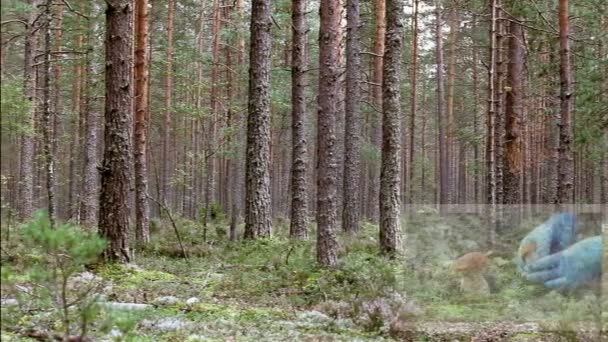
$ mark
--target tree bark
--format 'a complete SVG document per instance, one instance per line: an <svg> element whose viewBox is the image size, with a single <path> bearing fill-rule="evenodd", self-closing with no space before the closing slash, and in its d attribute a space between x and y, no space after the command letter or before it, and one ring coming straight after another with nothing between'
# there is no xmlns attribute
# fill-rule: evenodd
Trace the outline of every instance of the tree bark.
<svg viewBox="0 0 608 342"><path fill-rule="evenodd" d="M414 203L414 198L413 194L414 190L414 183L415 169L414 165L415 159L415 137L417 102L417 86L418 64L418 12L419 0L413 0L412 27L412 52L410 69L411 67L411 86L410 109L409 145L408 174L407 194L406 199L407 203Z"/></svg>
<svg viewBox="0 0 608 342"><path fill-rule="evenodd" d="M205 230L210 213L211 203L214 199L215 179L215 171L216 159L212 154L213 145L215 144L215 138L217 126L219 119L218 106L219 108L218 93L218 69L220 45L221 14L219 0L214 0L213 5L212 45L212 56L211 79L210 106L211 116L207 126L207 155L205 159L205 164L206 168L205 175L205 215L204 226Z"/></svg>
<svg viewBox="0 0 608 342"><path fill-rule="evenodd" d="M494 143L494 151L495 155L494 164L494 171L496 204L504 204L503 173L504 139L505 129L505 82L506 70L505 55L506 49L505 45L507 33L506 30L506 20L504 17L504 13L501 0L497 0L496 39L496 64L495 69L496 73L494 81L495 82L494 91L496 92L495 97Z"/></svg>
<svg viewBox="0 0 608 342"><path fill-rule="evenodd" d="M573 106L572 87L573 82L572 77L570 49L569 34L570 30L569 17L569 0L559 0L559 28L560 62L560 114L559 137L559 153L557 195L557 204L570 204L574 203L573 157L571 144L572 138L572 110Z"/></svg>
<svg viewBox="0 0 608 342"><path fill-rule="evenodd" d="M308 157L306 135L306 104L305 93L306 79L305 74L306 64L306 0L292 0L292 65L291 69L292 77L292 160L291 183L291 211L290 236L296 238L306 238L308 221L307 172Z"/></svg>
<svg viewBox="0 0 608 342"><path fill-rule="evenodd" d="M253 0L252 4L250 50L248 118L247 125L246 185L245 234L245 238L252 239L270 236L272 224L271 219L271 209L269 185L270 147L270 95L269 90L271 55L271 7L270 0Z"/></svg>
<svg viewBox="0 0 608 342"><path fill-rule="evenodd" d="M343 197L342 230L346 232L357 232L359 228L360 215L359 200L361 157L361 138L362 130L359 106L360 96L360 36L359 32L360 18L360 9L359 0L347 0L347 8L346 69L345 119L345 139L344 162Z"/></svg>
<svg viewBox="0 0 608 342"><path fill-rule="evenodd" d="M147 132L147 123L149 114L148 101L149 56L148 41L149 29L148 6L148 0L135 0L135 53L134 57L135 61L134 67L135 79L135 124L134 131L135 187L135 208L136 224L135 231L136 241L141 244L149 243L149 214L147 160L146 148Z"/></svg>
<svg viewBox="0 0 608 342"><path fill-rule="evenodd" d="M472 80L473 82L473 133L475 138L477 138L479 134L478 97L478 81L479 77L478 64L478 47L474 45L473 50ZM473 147L474 169L473 192L473 204L479 204L480 182L480 153L479 144L476 140ZM476 29L477 25L476 19L474 18L473 29Z"/></svg>
<svg viewBox="0 0 608 342"><path fill-rule="evenodd" d="M503 180L504 194L504 204L514 205L522 203L522 179L523 175L522 150L522 136L523 104L523 83L525 56L524 35L523 28L515 18L510 23L510 35L508 48L509 60L508 64L507 85L505 108L506 131L505 140L505 152L503 156L504 172Z"/></svg>
<svg viewBox="0 0 608 342"><path fill-rule="evenodd" d="M437 1L435 10L436 20L436 71L437 93L437 116L438 120L439 136L438 142L439 146L439 203L442 213L445 205L449 203L449 180L447 134L447 129L445 119L445 102L444 79L443 70L444 66L443 53L443 40L441 30L442 25L441 20L441 6Z"/></svg>
<svg viewBox="0 0 608 342"><path fill-rule="evenodd" d="M168 9L167 12L166 29L167 33L166 62L164 80L164 122L162 144L162 157L163 163L161 175L161 203L168 205L169 199L169 185L172 174L171 168L173 164L173 158L170 150L172 127L172 105L173 83L173 30L174 22L175 0L168 0L167 5Z"/></svg>
<svg viewBox="0 0 608 342"><path fill-rule="evenodd" d="M496 68L496 25L497 0L490 0L491 18L490 33L489 31L490 41L489 56L488 79L488 106L486 124L486 147L485 151L486 157L486 203L492 206L496 204L496 189L495 166L495 159L496 157L494 147L495 134L496 106L495 90Z"/></svg>
<svg viewBox="0 0 608 342"><path fill-rule="evenodd" d="M51 39L52 23L51 0L47 0L45 5L44 16L44 51L42 67L43 67L42 76L42 89L43 93L42 114L41 121L43 137L42 152L44 159L44 165L46 177L47 203L48 214L51 226L54 226L57 218L57 212L55 186L55 160L53 148L53 124L51 120L53 115L51 105L51 97L50 80L52 71L51 56L52 43Z"/></svg>
<svg viewBox="0 0 608 342"><path fill-rule="evenodd" d="M386 0L375 0L375 22L376 28L374 42L374 56L372 59L372 81L371 90L372 98L375 109L371 115L370 139L371 145L380 149L382 142L382 90L381 86L383 77L382 73L383 69L383 57L385 40L386 22ZM379 193L379 168L373 160L368 167L369 180L368 213L369 219L376 223L379 218L379 204L377 200Z"/></svg>
<svg viewBox="0 0 608 342"><path fill-rule="evenodd" d="M72 129L69 156L69 177L68 182L69 192L68 196L69 210L69 218L75 222L80 224L80 194L81 190L80 185L82 175L78 169L79 165L81 148L80 149L81 136L80 127L82 99L84 81L83 72L85 68L82 59L74 63L74 80L72 86L73 99L72 102L72 112L74 116L72 123ZM76 39L76 50L82 51L84 44L84 37L82 33L79 33ZM79 28L82 28L79 20Z"/></svg>
<svg viewBox="0 0 608 342"><path fill-rule="evenodd" d="M128 241L130 184L132 165L132 142L131 131L133 115L133 88L132 84L133 68L133 15L132 0L108 0L106 14L106 86L104 148L104 156L101 172L101 186L99 224L100 235L109 242L104 253L104 260L111 262L128 262L130 259Z"/></svg>
<svg viewBox="0 0 608 342"><path fill-rule="evenodd" d="M60 62L54 62L52 65L52 91L50 103L52 118L51 150L53 157L61 155L59 144L59 138L62 134L61 129L61 121L63 109L63 98L61 94L61 86L62 66ZM54 23L52 27L53 32L52 39L52 51L57 52L62 51L63 37L63 18L64 6L56 6L52 15ZM62 215L62 212L69 211L64 201L55 204L56 216L61 217L67 215ZM55 173L61 171L61 159L59 159L59 163L55 162ZM63 182L60 180L56 185L55 193L61 187Z"/></svg>
<svg viewBox="0 0 608 342"><path fill-rule="evenodd" d="M387 24L383 68L383 120L382 129L383 133L380 195L379 199L380 207L380 231L379 238L381 251L385 254L392 256L398 252L400 239L400 215L401 197L400 193L401 157L401 132L400 93L401 89L400 78L403 38L403 29L402 22L403 4L402 0L388 0L386 8L386 19Z"/></svg>
<svg viewBox="0 0 608 342"><path fill-rule="evenodd" d="M98 130L99 122L99 115L96 103L95 93L93 88L96 83L95 75L102 73L94 68L96 64L91 51L87 49L84 76L85 76L83 90L83 102L80 113L81 121L79 125L83 126L83 139L77 143L84 143L83 153L84 152L82 173L83 177L82 184L80 210L80 217L81 221L85 226L90 227L96 226L98 222L99 192L99 172L98 168L99 164L98 148L99 138ZM99 24L93 24L88 20L87 48L93 45L94 32L98 30Z"/></svg>
<svg viewBox="0 0 608 342"><path fill-rule="evenodd" d="M456 2L452 1L449 13L449 22L450 30L448 36L448 52L447 75L447 93L446 116L447 121L446 138L446 150L447 152L446 167L448 171L447 199L449 203L454 203L457 198L454 186L457 182L457 171L455 165L455 160L456 143L454 117L454 97L455 81L456 59L456 40L458 24L458 15L455 8Z"/></svg>
<svg viewBox="0 0 608 342"><path fill-rule="evenodd" d="M33 212L34 180L34 156L35 136L34 132L36 112L36 103L35 99L36 93L36 72L34 66L34 58L36 51L36 47L38 26L35 22L37 15L36 11L32 11L28 18L28 23L27 32L24 49L24 91L26 103L28 104L27 121L28 130L22 134L20 150L19 213L20 219L24 220L30 218ZM40 0L31 0L32 7L37 8Z"/></svg>
<svg viewBox="0 0 608 342"><path fill-rule="evenodd" d="M338 113L337 104L339 97L339 67L338 54L339 44L340 4L338 0L322 1L320 7L319 56L318 115L317 122L318 173L317 178L317 261L324 266L335 266L337 262L337 242L335 234L337 219L337 153L336 122Z"/></svg>

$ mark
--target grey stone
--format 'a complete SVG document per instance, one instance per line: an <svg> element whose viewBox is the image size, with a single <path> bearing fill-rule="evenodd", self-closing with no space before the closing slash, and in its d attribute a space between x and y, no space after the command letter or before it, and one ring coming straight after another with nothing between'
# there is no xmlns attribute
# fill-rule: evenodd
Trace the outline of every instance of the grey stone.
<svg viewBox="0 0 608 342"><path fill-rule="evenodd" d="M180 300L177 297L173 296L162 296L164 297L159 297L154 300L153 303L158 306L169 306L177 304Z"/></svg>
<svg viewBox="0 0 608 342"><path fill-rule="evenodd" d="M153 307L154 306L148 304L134 303L109 302L107 302L102 304L106 306L113 309L124 310L143 310L148 309Z"/></svg>

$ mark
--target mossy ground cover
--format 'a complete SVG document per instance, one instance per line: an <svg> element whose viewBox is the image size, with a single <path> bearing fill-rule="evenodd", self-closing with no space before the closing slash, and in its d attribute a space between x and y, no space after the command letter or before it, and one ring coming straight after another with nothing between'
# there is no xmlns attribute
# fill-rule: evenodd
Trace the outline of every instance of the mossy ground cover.
<svg viewBox="0 0 608 342"><path fill-rule="evenodd" d="M164 296L177 296L181 301L172 305L153 307L144 311L106 312L109 328L90 331L96 339L140 341L237 340L381 340L400 337L394 334L395 321L407 321L408 329L424 324L448 324L452 322L536 322L550 330L557 326L567 331L582 322L599 322L600 302L595 292L587 290L566 294L550 291L522 280L509 259L512 252L507 247L497 250L487 274L491 281L492 293L487 296L467 296L459 292L458 277L449 270L449 261L471 248L473 238L466 233L460 234L448 222L435 218L425 221L409 221L410 232L405 240L405 253L394 260L388 260L377 253L376 226L366 223L358 236L340 236L339 265L334 269L319 268L316 263L314 241L291 241L285 237L287 226L279 224L273 238L254 241L227 242L223 222L215 222L209 229L210 240L202 243L200 227L194 222L182 220L179 227L190 259L183 258L176 240L168 227L157 227L150 245L136 252L135 265L109 265L93 267L92 271L103 280L103 294L109 301L143 303L153 303L156 298ZM53 316L42 317L38 312L20 313L20 320L3 316L3 326L23 324L41 324L52 330L60 326ZM15 253L3 258L2 266L15 267L18 281L25 283L18 270L39 257L33 253ZM178 329L159 329L163 320L175 320L184 324ZM27 340L11 333L12 329L3 329L3 340ZM440 241L433 240L433 236L451 230L451 238ZM396 306L391 303L394 293L402 295L401 304ZM523 333L510 336L513 341L526 340L529 336ZM8 247L13 251L19 251L20 242L14 239ZM122 333L111 338L107 331L113 329ZM190 297L198 298L199 302L192 304L184 303ZM425 340L425 336L418 336L416 340Z"/></svg>

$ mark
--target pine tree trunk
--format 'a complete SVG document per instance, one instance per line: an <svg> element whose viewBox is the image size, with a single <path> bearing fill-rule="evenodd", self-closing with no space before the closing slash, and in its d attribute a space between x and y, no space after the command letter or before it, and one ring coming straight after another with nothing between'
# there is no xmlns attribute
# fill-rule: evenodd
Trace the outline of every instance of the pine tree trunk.
<svg viewBox="0 0 608 342"><path fill-rule="evenodd" d="M41 121L43 137L42 152L44 159L44 166L46 178L47 204L48 215L52 227L57 219L57 212L55 186L55 160L53 148L53 130L51 100L51 89L50 80L52 72L51 55L52 44L51 39L52 23L51 0L46 1L44 13L44 53L42 67L42 89L43 93L42 114Z"/></svg>
<svg viewBox="0 0 608 342"><path fill-rule="evenodd" d="M166 62L164 80L164 122L162 144L162 157L161 188L161 203L168 205L170 197L169 194L169 184L172 177L172 167L174 163L173 153L170 151L172 127L172 115L173 71L173 33L175 4L175 0L167 0L167 6L168 8L166 26L167 33Z"/></svg>
<svg viewBox="0 0 608 342"><path fill-rule="evenodd" d="M340 10L340 4L338 0L329 0L321 2L320 10L319 55L318 113L317 122L318 174L317 179L317 261L324 266L335 266L337 262L337 243L336 239L337 211L337 153L336 124L338 112L337 107L337 102L339 98L339 69L338 52L340 40L338 27L341 19Z"/></svg>
<svg viewBox="0 0 608 342"><path fill-rule="evenodd" d="M412 27L412 39L411 72L411 84L410 113L409 142L408 175L407 180L408 182L406 199L407 203L414 203L413 191L414 187L415 165L414 167L415 157L415 134L416 124L417 98L417 86L418 64L418 10L419 0L413 0Z"/></svg>
<svg viewBox="0 0 608 342"><path fill-rule="evenodd" d="M400 186L401 164L401 131L400 98L401 85L400 80L400 68L402 55L403 35L402 17L403 9L403 0L388 0L386 10L387 25L383 67L383 120L382 129L383 133L381 179L380 194L379 200L380 204L380 233L379 238L381 251L388 255L393 255L398 252L400 240L400 211L401 203Z"/></svg>
<svg viewBox="0 0 608 342"><path fill-rule="evenodd" d="M132 142L131 131L133 116L133 107L132 103L133 93L132 79L133 65L133 9L131 0L108 0L106 14L106 96L105 113L104 156L101 172L101 187L99 221L99 234L109 242L104 254L105 261L127 263L130 259L128 241L129 217L129 203L132 156Z"/></svg>
<svg viewBox="0 0 608 342"><path fill-rule="evenodd" d="M372 98L375 109L372 114L370 141L371 145L380 149L382 142L382 134L381 130L382 122L382 90L381 86L382 82L383 59L386 25L385 11L386 5L386 0L375 0L375 22L376 26L374 42L374 53L372 69L372 88L371 90ZM379 202L377 201L379 194L379 168L376 163L372 161L369 166L369 188L368 205L368 217L374 222L379 221Z"/></svg>
<svg viewBox="0 0 608 342"><path fill-rule="evenodd" d="M495 188L496 204L504 204L503 171L504 139L505 129L505 87L504 87L506 72L505 54L506 50L505 44L507 35L506 28L506 21L504 17L501 0L497 0L497 7L496 56L496 73L494 91L496 92L495 97L494 144L495 161L494 172L496 186Z"/></svg>
<svg viewBox="0 0 608 342"><path fill-rule="evenodd" d="M136 224L135 231L136 241L141 244L149 243L149 218L148 183L146 145L147 133L148 109L148 80L149 76L148 35L149 29L148 6L148 0L135 0L135 62L134 66L135 80L135 120L134 135L135 197L135 208Z"/></svg>
<svg viewBox="0 0 608 342"><path fill-rule="evenodd" d="M32 11L28 19L27 35L25 40L24 53L24 89L25 99L28 106L27 121L28 131L23 133L21 140L20 152L19 191L19 217L23 220L28 219L33 214L34 180L34 158L35 136L34 132L36 113L36 72L34 67L37 41L36 34L39 26L34 24L37 17L36 11ZM39 5L39 0L31 0L30 4L35 8Z"/></svg>
<svg viewBox="0 0 608 342"><path fill-rule="evenodd" d="M504 171L503 181L504 191L504 204L514 205L522 203L522 181L524 165L522 162L522 140L523 136L522 125L524 105L523 102L523 84L525 56L524 37L523 27L516 20L510 21L510 30L508 50L509 57L508 62L507 86L505 108L506 131L505 140L505 152L503 157Z"/></svg>
<svg viewBox="0 0 608 342"><path fill-rule="evenodd" d="M557 204L570 204L574 203L574 192L573 159L571 143L572 139L572 110L573 106L572 87L572 76L569 35L570 31L569 16L569 0L559 0L559 31L560 53L560 114L559 137L559 153L557 195Z"/></svg>
<svg viewBox="0 0 608 342"><path fill-rule="evenodd" d="M436 18L436 25L435 29L436 39L436 67L437 97L437 116L439 132L438 131L439 157L439 203L442 213L445 205L449 203L449 170L447 136L447 129L445 119L445 102L444 79L443 70L444 66L443 55L443 40L441 30L442 25L441 14L441 7L437 1L435 10Z"/></svg>
<svg viewBox="0 0 608 342"><path fill-rule="evenodd" d="M78 170L80 158L79 157L82 150L80 147L81 136L80 135L80 128L82 97L84 82L83 72L85 62L79 60L74 65L74 80L72 86L73 99L72 102L72 112L74 116L72 123L71 138L69 156L69 176L68 183L69 191L68 195L69 217L76 223L80 223L80 191L81 193L80 185L82 174ZM84 42L84 38L81 32L76 39L76 49L79 51L83 50ZM81 26L79 21L79 28Z"/></svg>
<svg viewBox="0 0 608 342"><path fill-rule="evenodd" d="M95 100L93 86L95 83L94 76L99 71L94 69L95 62L91 52L87 52L86 57L85 68L84 73L85 77L84 84L84 102L81 108L80 116L84 127L83 132L84 154L82 176L83 174L80 209L80 214L81 222L87 226L92 227L96 226L98 222L99 192L99 172L98 143L99 139L98 135L99 117L97 105ZM87 37L88 41L87 45L92 47L92 42L93 34L89 33ZM89 21L89 32L93 27Z"/></svg>
<svg viewBox="0 0 608 342"><path fill-rule="evenodd" d="M427 203L427 193L426 189L427 184L426 180L427 176L427 166L426 166L428 158L427 157L427 122L428 116L426 110L426 88L426 82L422 81L422 101L421 106L423 110L421 114L422 118L421 137L420 141L421 149L421 153L422 163L421 172L420 179L421 177L420 188L420 204Z"/></svg>
<svg viewBox="0 0 608 342"><path fill-rule="evenodd" d="M292 0L292 65L291 69L292 83L292 160L291 183L291 211L290 236L296 238L305 238L307 234L308 215L307 180L307 171L308 157L306 135L306 105L305 92L306 80L305 76L306 62L306 0Z"/></svg>
<svg viewBox="0 0 608 342"><path fill-rule="evenodd" d="M478 49L476 45L473 48L472 82L473 90L473 134L476 139L479 135L479 129L478 88L479 74L478 67ZM481 165L480 158L480 150L478 142L474 142L473 149L474 168L473 191L473 204L479 204L480 180L480 172L479 170ZM476 29L477 25L476 19L474 19L473 29Z"/></svg>
<svg viewBox="0 0 608 342"><path fill-rule="evenodd" d="M249 91L247 130L246 185L245 232L245 238L252 239L270 236L271 232L271 209L269 185L270 149L270 95L269 91L271 56L271 8L270 0L253 0L252 4L250 50Z"/></svg>
<svg viewBox="0 0 608 342"><path fill-rule="evenodd" d="M492 246L495 242L495 219L497 199L496 192L497 188L496 177L496 129L497 106L496 89L497 36L497 0L489 0L490 4L491 18L489 34L490 45L489 49L488 78L488 105L486 123L486 146L485 150L486 166L486 204L488 223L488 244Z"/></svg>
<svg viewBox="0 0 608 342"><path fill-rule="evenodd" d="M455 2L452 2L450 10L449 21L450 30L448 36L448 54L447 77L447 93L446 116L447 121L446 138L446 149L447 153L446 166L448 170L448 183L447 188L448 194L447 199L450 204L456 202L457 196L457 192L455 188L458 179L457 174L458 174L455 163L456 159L456 147L457 143L455 135L454 113L455 111L454 99L456 60L456 40L458 24L458 15L455 6Z"/></svg>
<svg viewBox="0 0 608 342"><path fill-rule="evenodd" d="M61 86L62 66L60 62L54 62L52 65L52 90L50 104L52 119L51 150L54 157L62 155L59 144L62 135L61 128L61 119L63 116L63 98L61 94ZM56 6L52 14L54 23L52 27L53 32L52 39L52 48L53 52L62 51L63 37L63 18L64 6ZM70 208L66 208L65 201L56 203L56 216L61 217L66 217L62 213L68 212ZM60 172L62 166L61 163L62 159L59 158L55 166L55 173ZM63 183L60 179L56 184L56 192L62 188ZM58 194L62 194L61 189Z"/></svg>
<svg viewBox="0 0 608 342"><path fill-rule="evenodd" d="M362 120L359 109L360 93L360 36L359 32L360 18L360 11L359 0L347 0L347 13L346 64L345 124L344 136L345 140L344 163L342 228L344 232L357 232L359 228L360 215L359 200L361 158L360 160L361 148Z"/></svg>
<svg viewBox="0 0 608 342"><path fill-rule="evenodd" d="M219 106L218 97L218 69L220 45L221 14L219 0L214 0L213 7L212 42L212 59L213 63L211 69L211 81L210 104L211 117L208 124L207 139L208 154L205 161L206 170L205 175L205 191L206 195L205 202L205 229L210 214L210 205L214 198L215 170L216 162L216 158L211 154L215 154L211 150L215 142L215 137L219 115L218 110Z"/></svg>

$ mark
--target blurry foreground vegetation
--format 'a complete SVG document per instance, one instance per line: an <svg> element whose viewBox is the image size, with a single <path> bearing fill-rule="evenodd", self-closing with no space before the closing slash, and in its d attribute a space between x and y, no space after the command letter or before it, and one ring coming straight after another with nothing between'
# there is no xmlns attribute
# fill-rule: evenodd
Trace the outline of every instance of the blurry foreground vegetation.
<svg viewBox="0 0 608 342"><path fill-rule="evenodd" d="M314 241L288 241L288 222L277 220L275 237L267 240L227 242L227 225L220 214L210 227L207 242L202 242L202 227L196 222L180 219L177 223L189 258L185 259L169 223L158 220L153 223L152 242L143 250L136 250L134 265L98 265L96 261L104 246L103 241L79 227L64 225L52 231L45 217L40 215L23 226L2 226L2 341L20 341L85 337L90 340L127 341L320 340L410 340L414 341L469 340L474 337L494 341L561 341L599 338L596 328L602 325L601 300L593 290L587 289L571 293L558 293L524 281L517 273L511 260L518 240L539 220L524 222L504 236L494 253L486 274L492 293L486 297L460 294L458 275L449 270L451 262L464 253L484 249L478 240L484 224L474 217L453 217L444 219L431 212L406 220L407 233L404 238L405 252L395 260L387 260L377 253L377 227L367 223L357 236L341 236L340 264L334 269L322 269L315 263ZM141 310L124 310L109 306L107 302L151 304ZM530 331L516 331L530 322L535 323Z"/></svg>

